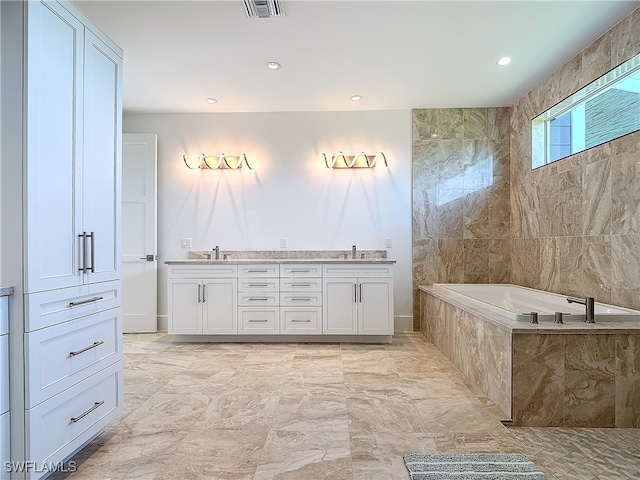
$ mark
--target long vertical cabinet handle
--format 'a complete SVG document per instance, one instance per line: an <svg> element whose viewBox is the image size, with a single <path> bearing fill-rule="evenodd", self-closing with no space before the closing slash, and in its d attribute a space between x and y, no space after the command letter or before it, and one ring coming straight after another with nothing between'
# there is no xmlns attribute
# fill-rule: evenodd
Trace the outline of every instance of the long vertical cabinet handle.
<svg viewBox="0 0 640 480"><path fill-rule="evenodd" d="M197 287L198 289L198 303L201 303L201 286L199 283Z"/></svg>
<svg viewBox="0 0 640 480"><path fill-rule="evenodd" d="M202 286L202 303L205 303L206 301L206 286L204 283Z"/></svg>
<svg viewBox="0 0 640 480"><path fill-rule="evenodd" d="M82 273L87 273L88 270L87 265L87 234L88 233L84 232L82 234L78 234L78 238L82 238L82 265L78 270L84 272Z"/></svg>
<svg viewBox="0 0 640 480"><path fill-rule="evenodd" d="M357 303L357 284L354 283L354 303Z"/></svg>
<svg viewBox="0 0 640 480"><path fill-rule="evenodd" d="M359 300L361 304L362 302L362 285L360 282L359 287Z"/></svg>
<svg viewBox="0 0 640 480"><path fill-rule="evenodd" d="M88 235L86 235L87 238L91 238L91 253L90 255L91 265L88 269L93 273L95 273L95 234L96 233L92 232Z"/></svg>

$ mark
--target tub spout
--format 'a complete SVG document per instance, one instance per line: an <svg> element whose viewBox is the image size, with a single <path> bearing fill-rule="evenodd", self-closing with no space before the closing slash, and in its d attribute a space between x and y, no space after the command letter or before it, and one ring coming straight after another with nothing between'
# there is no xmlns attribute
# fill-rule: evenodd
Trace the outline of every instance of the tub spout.
<svg viewBox="0 0 640 480"><path fill-rule="evenodd" d="M567 303L576 303L580 304L585 305L586 309L585 322L588 323L595 323L595 316L594 312L595 308L595 301L594 297L587 297L584 299L580 299L573 297L567 297Z"/></svg>

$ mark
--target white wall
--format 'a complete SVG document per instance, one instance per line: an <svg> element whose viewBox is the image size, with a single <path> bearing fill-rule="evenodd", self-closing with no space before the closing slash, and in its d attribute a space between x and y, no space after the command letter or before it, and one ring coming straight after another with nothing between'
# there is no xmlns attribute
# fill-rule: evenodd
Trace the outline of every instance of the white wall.
<svg viewBox="0 0 640 480"><path fill-rule="evenodd" d="M186 259L187 251L180 246L180 238L192 238L192 250L210 249L217 245L223 250L280 250L280 238L286 238L289 250L326 249L349 249L355 243L359 249L384 249L384 238L392 238L392 248L388 250L388 257L397 260L395 271L395 302L396 328L411 321L412 307L411 291L411 111L190 114L124 114L124 133L154 133L158 135L158 202L159 328L166 329L166 271L164 260ZM320 152L332 154L339 150L353 154L361 150L371 154L384 151L390 167L379 166L373 169L328 170L320 158ZM253 170L189 170L181 161L184 152L193 160L201 153L217 156L221 151L230 156L246 153Z"/></svg>

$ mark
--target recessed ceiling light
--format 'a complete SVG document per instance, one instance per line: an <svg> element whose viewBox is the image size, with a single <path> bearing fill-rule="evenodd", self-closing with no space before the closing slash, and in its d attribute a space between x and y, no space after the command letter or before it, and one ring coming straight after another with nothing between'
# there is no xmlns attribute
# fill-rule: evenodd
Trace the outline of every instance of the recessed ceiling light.
<svg viewBox="0 0 640 480"><path fill-rule="evenodd" d="M511 63L512 59L509 57L501 57L497 62L497 64L501 66L505 66Z"/></svg>
<svg viewBox="0 0 640 480"><path fill-rule="evenodd" d="M205 101L210 104L214 104L218 101L216 99L209 97L210 98L206 98Z"/></svg>
<svg viewBox="0 0 640 480"><path fill-rule="evenodd" d="M281 66L279 63L275 62L268 62L267 65L268 68L272 70L276 70L280 68Z"/></svg>
<svg viewBox="0 0 640 480"><path fill-rule="evenodd" d="M361 95L353 95L352 97L351 95L351 100L354 101L359 101L363 98L362 97Z"/></svg>

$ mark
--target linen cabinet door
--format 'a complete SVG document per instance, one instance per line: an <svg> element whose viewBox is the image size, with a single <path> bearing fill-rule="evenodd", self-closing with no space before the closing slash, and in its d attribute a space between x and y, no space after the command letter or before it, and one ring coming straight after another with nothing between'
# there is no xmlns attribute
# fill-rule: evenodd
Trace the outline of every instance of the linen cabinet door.
<svg viewBox="0 0 640 480"><path fill-rule="evenodd" d="M169 279L167 284L168 288L168 333L173 334L202 334L202 288L201 281L197 279Z"/></svg>
<svg viewBox="0 0 640 480"><path fill-rule="evenodd" d="M82 230L91 236L86 243L88 250L88 262L85 283L93 283L121 278L121 174L121 114L121 93L122 59L94 34L87 30L85 34L84 122L83 137L83 190L82 199L83 211Z"/></svg>
<svg viewBox="0 0 640 480"><path fill-rule="evenodd" d="M237 334L237 279L204 279L202 283L203 293L202 303L203 309L203 334Z"/></svg>
<svg viewBox="0 0 640 480"><path fill-rule="evenodd" d="M26 220L25 293L79 285L83 281L79 272L82 242L78 238L81 228L81 210L75 199L80 198L81 170L81 153L78 140L82 113L82 86L84 35L84 26L58 3L33 1L24 3L27 19L25 84L26 88L26 185L25 198Z"/></svg>
<svg viewBox="0 0 640 480"><path fill-rule="evenodd" d="M325 278L323 281L323 334L357 334L357 288L357 278Z"/></svg>

